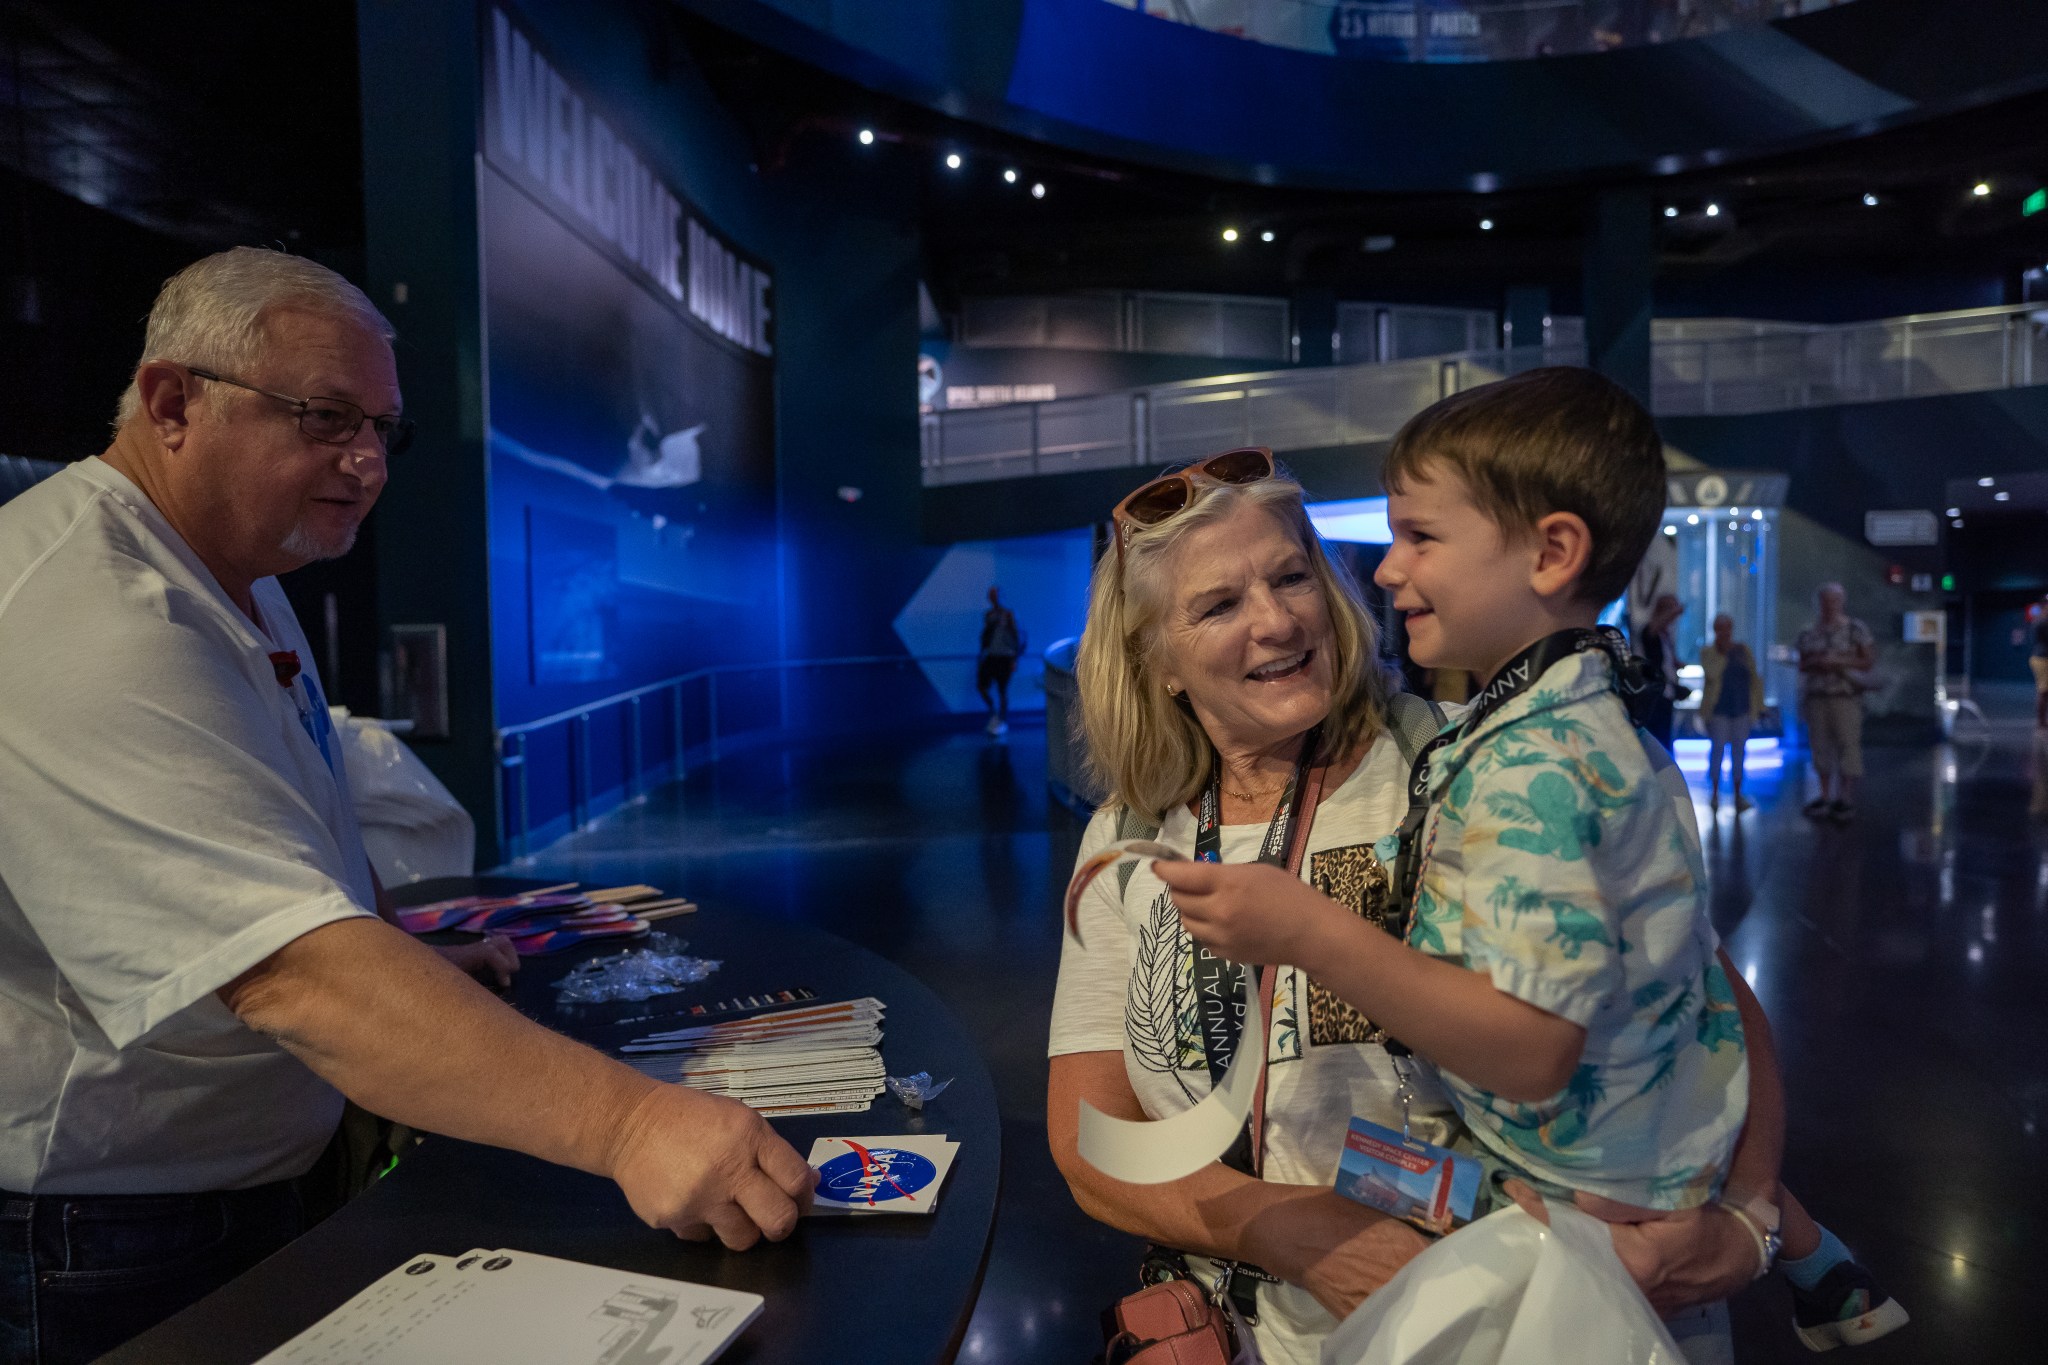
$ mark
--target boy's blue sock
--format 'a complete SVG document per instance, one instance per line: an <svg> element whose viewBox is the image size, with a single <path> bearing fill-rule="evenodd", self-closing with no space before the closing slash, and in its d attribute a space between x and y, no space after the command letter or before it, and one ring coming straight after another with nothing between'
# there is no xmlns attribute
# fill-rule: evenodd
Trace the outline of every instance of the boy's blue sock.
<svg viewBox="0 0 2048 1365"><path fill-rule="evenodd" d="M1776 1265L1796 1287L1803 1289L1813 1289L1836 1264L1853 1259L1849 1249L1830 1231L1822 1226L1820 1246L1808 1256L1797 1259L1779 1259Z"/></svg>

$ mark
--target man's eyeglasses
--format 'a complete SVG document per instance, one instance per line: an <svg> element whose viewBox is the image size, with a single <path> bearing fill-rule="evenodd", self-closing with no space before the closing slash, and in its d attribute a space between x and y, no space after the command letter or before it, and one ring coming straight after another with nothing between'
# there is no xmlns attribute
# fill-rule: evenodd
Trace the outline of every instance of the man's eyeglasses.
<svg viewBox="0 0 2048 1365"><path fill-rule="evenodd" d="M228 384L268 397L295 408L300 432L315 442L339 446L352 442L366 421L372 425L388 458L398 457L410 446L415 430L415 423L394 413L371 417L359 405L342 399L319 396L301 398L261 388L242 381L197 367L187 366L188 372L201 379Z"/></svg>
<svg viewBox="0 0 2048 1365"><path fill-rule="evenodd" d="M1238 449L1213 456L1148 482L1124 498L1111 513L1116 532L1116 545L1120 571L1126 543L1133 528L1158 525L1185 509L1193 501L1196 475L1222 484L1248 484L1272 477L1276 471L1271 449L1261 447Z"/></svg>

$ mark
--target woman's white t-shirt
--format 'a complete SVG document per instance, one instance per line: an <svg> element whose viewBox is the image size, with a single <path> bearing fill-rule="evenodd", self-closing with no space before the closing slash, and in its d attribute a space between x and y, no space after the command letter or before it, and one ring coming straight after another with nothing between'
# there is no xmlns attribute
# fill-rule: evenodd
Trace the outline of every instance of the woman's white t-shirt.
<svg viewBox="0 0 2048 1365"><path fill-rule="evenodd" d="M1162 882L1141 862L1120 898L1114 870L1095 879L1079 907L1081 942L1065 941L1052 1020L1049 1055L1121 1050L1132 1088L1149 1118L1163 1118L1189 1108L1210 1090L1193 985L1194 947ZM1279 1183L1330 1186L1334 1180L1350 1119L1355 1115L1393 1126L1400 1124L1399 1079L1376 1026L1297 969L1283 966L1276 981L1269 1064L1262 1178ZM1391 736L1381 732L1352 776L1324 797L1311 826L1302 866L1303 880L1385 926L1395 913L1389 871L1373 846L1396 831L1405 812L1408 768ZM1267 1362L1316 1362L1321 1340L1337 1323L1300 1286L1260 1284L1256 1339ZM1224 862L1255 861L1267 825L1227 825L1220 834ZM1158 841L1193 855L1195 818L1185 807L1169 812ZM1447 1114L1449 1101L1424 1066L1415 1077L1415 1114ZM1114 811L1097 812L1083 838L1080 861L1116 840Z"/></svg>

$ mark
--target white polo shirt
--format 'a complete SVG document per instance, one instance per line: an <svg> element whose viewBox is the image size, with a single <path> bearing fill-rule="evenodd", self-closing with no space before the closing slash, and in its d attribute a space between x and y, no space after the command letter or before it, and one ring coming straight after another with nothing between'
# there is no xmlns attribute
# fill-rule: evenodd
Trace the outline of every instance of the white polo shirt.
<svg viewBox="0 0 2048 1365"><path fill-rule="evenodd" d="M254 584L259 631L139 489L96 457L71 466L0 509L0 1188L20 1193L118 1194L175 1193L250 1187L305 1172L334 1132L342 1097L281 1048L241 1024L214 992L295 938L334 920L372 913L375 890L306 641L275 578ZM304 671L281 686L271 652L295 651Z"/></svg>

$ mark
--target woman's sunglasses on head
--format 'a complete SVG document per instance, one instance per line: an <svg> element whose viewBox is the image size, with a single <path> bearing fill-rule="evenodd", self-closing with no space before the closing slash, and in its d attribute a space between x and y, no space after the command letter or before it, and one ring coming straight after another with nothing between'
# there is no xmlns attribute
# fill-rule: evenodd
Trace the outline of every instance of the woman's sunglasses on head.
<svg viewBox="0 0 2048 1365"><path fill-rule="evenodd" d="M1222 484L1243 485L1273 477L1276 468L1270 448L1246 447L1214 455L1146 483L1124 498L1112 512L1120 572L1127 541L1133 529L1159 525L1186 509L1194 499L1196 477Z"/></svg>

